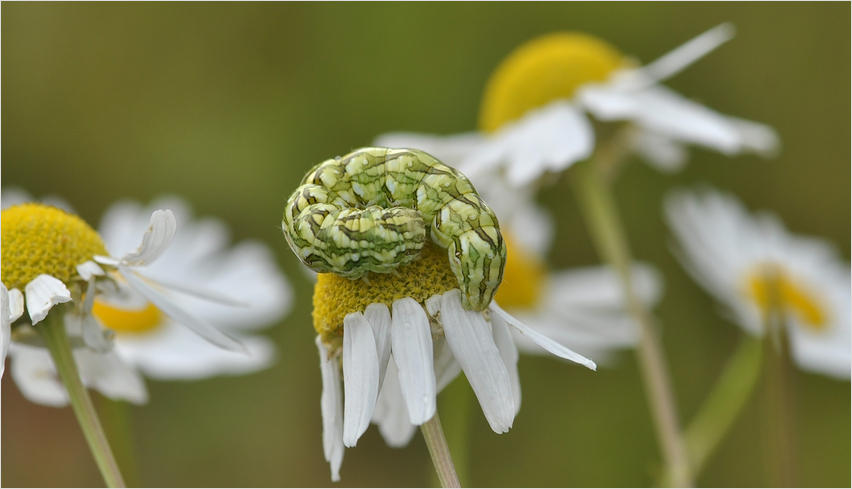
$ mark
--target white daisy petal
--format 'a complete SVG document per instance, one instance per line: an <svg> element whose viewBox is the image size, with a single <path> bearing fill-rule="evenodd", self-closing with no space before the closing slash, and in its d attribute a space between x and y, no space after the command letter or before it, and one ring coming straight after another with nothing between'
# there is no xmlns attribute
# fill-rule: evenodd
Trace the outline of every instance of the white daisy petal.
<svg viewBox="0 0 852 489"><path fill-rule="evenodd" d="M670 173L678 171L684 167L686 163L688 155L685 147L679 143L668 137L649 131L639 131L633 141L633 149L647 162L657 169L663 172Z"/></svg>
<svg viewBox="0 0 852 489"><path fill-rule="evenodd" d="M769 126L751 121L728 116L727 119L733 126L739 135L742 148L753 151L766 158L771 158L778 154L780 147L780 139L776 131Z"/></svg>
<svg viewBox="0 0 852 489"><path fill-rule="evenodd" d="M20 290L16 288L8 291L9 298L10 314L9 319L10 323L15 321L23 315L24 309L24 299L23 295Z"/></svg>
<svg viewBox="0 0 852 489"><path fill-rule="evenodd" d="M169 321L150 333L134 335L118 335L115 348L121 356L131 362L148 377L160 380L195 380L221 375L242 375L256 372L271 366L277 358L275 344L261 336L240 337L249 354L225 350L213 345L181 325Z"/></svg>
<svg viewBox="0 0 852 489"><path fill-rule="evenodd" d="M439 393L461 373L461 367L453 355L452 350L448 345L445 337L440 337L433 340L434 348L434 365L436 381L436 388Z"/></svg>
<svg viewBox="0 0 852 489"><path fill-rule="evenodd" d="M458 362L461 366L475 394L492 429L497 433L507 432L511 428L515 412L512 388L508 373L486 322L481 313L465 310L461 304L461 292L457 289L444 293L441 312L446 340Z"/></svg>
<svg viewBox="0 0 852 489"><path fill-rule="evenodd" d="M9 350L10 362L10 373L22 395L32 402L43 405L55 407L60 407L68 405L68 397L64 387L57 375L53 362L47 349L14 343Z"/></svg>
<svg viewBox="0 0 852 489"><path fill-rule="evenodd" d="M344 419L343 439L345 447L354 447L360 437L368 428L378 394L379 365L376 349L376 341L370 324L361 312L347 314L344 319L343 349Z"/></svg>
<svg viewBox="0 0 852 489"><path fill-rule="evenodd" d="M244 345L240 341L186 312L169 299L140 279L132 270L125 266L119 266L118 269L122 276L136 291L150 301L165 314L177 322L187 327L197 334L211 343L227 350L234 351L247 352Z"/></svg>
<svg viewBox="0 0 852 489"><path fill-rule="evenodd" d="M71 301L72 299L69 291L63 282L49 275L41 274L26 285L25 290L27 309L34 325L44 319L52 307L57 304Z"/></svg>
<svg viewBox="0 0 852 489"><path fill-rule="evenodd" d="M736 30L733 24L726 22L707 31L669 52L641 69L648 78L655 82L662 81L673 76L714 50L721 45L734 37Z"/></svg>
<svg viewBox="0 0 852 489"><path fill-rule="evenodd" d="M147 390L143 378L136 369L121 359L114 351L103 353L94 352L83 349L79 349L74 352L81 378L86 386L97 390L102 394L114 400L125 400L134 404L145 404L148 400Z"/></svg>
<svg viewBox="0 0 852 489"><path fill-rule="evenodd" d="M105 273L99 265L93 261L87 261L82 264L77 265L76 269L78 273L82 279L88 282L92 277L96 276L100 277L105 275Z"/></svg>
<svg viewBox="0 0 852 489"><path fill-rule="evenodd" d="M340 469L344 453L342 400L340 372L336 356L329 358L328 353L319 336L317 336L315 341L318 348L321 360L320 364L323 386L321 397L321 407L323 426L323 447L325 459L330 463L333 483L340 480Z"/></svg>
<svg viewBox="0 0 852 489"><path fill-rule="evenodd" d="M398 448L408 445L416 432L417 426L411 423L406 404L401 391L398 369L392 355L388 363L387 374L377 401L373 415L372 422L378 425L379 431L389 447Z"/></svg>
<svg viewBox="0 0 852 489"><path fill-rule="evenodd" d="M510 385L511 383L515 412L515 416L519 412L521 404L521 388L517 365L519 357L518 349L515 344L511 335L508 325L500 316L495 314L491 318L492 331L494 342L498 350L509 375Z"/></svg>
<svg viewBox="0 0 852 489"><path fill-rule="evenodd" d="M378 147L397 148L415 148L426 152L453 167L459 167L462 161L470 155L475 153L488 141L485 136L477 132L464 133L448 136L442 136L404 132L382 134L375 139L373 144Z"/></svg>
<svg viewBox="0 0 852 489"><path fill-rule="evenodd" d="M4 284L0 284L0 377L1 379L5 369L5 362L11 340L10 304L8 292Z"/></svg>
<svg viewBox="0 0 852 489"><path fill-rule="evenodd" d="M91 313L96 293L95 288L95 280L93 279L88 282L86 294L82 309L82 315L68 313L65 317L67 327L76 331L79 330L84 341L88 348L94 351L103 353L109 350L113 347L113 333L109 330L104 330ZM68 323L77 323L72 326Z"/></svg>
<svg viewBox="0 0 852 489"><path fill-rule="evenodd" d="M373 303L365 309L364 316L371 325L376 343L379 371L378 390L381 390L386 373L388 362L391 355L392 348L391 343L391 328L392 324L390 312L386 305Z"/></svg>
<svg viewBox="0 0 852 489"><path fill-rule="evenodd" d="M498 314L509 324L513 326L522 334L529 339L549 352L562 358L576 362L581 364L592 370L596 370L596 364L591 360L553 341L524 324L501 309L493 300L489 308Z"/></svg>
<svg viewBox="0 0 852 489"><path fill-rule="evenodd" d="M170 245L175 235L177 228L176 218L171 210L156 210L151 216L148 227L143 236L142 243L133 251L127 253L121 258L121 262L127 265L136 266L144 266L156 260Z"/></svg>
<svg viewBox="0 0 852 489"><path fill-rule="evenodd" d="M392 352L399 371L401 391L406 402L411 423L415 425L421 425L433 417L436 410L436 385L433 364L433 349L430 325L426 313L417 301L411 298L395 300L392 305Z"/></svg>

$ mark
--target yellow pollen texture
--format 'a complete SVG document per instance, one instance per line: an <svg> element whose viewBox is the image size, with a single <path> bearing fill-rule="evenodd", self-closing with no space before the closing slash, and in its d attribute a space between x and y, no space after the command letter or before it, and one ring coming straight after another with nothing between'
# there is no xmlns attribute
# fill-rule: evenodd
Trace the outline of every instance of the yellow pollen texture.
<svg viewBox="0 0 852 489"><path fill-rule="evenodd" d="M142 333L150 331L154 329L162 323L162 313L157 307L150 303L141 309L122 309L96 299L92 309L92 314L96 317L108 328L120 333Z"/></svg>
<svg viewBox="0 0 852 489"><path fill-rule="evenodd" d="M571 99L577 88L588 83L605 81L613 71L626 65L625 58L613 47L594 37L579 33L552 33L530 41L520 46L501 62L487 83L481 107L479 123L480 129L487 132L495 131L508 122L518 119L531 109L541 107L556 99Z"/></svg>
<svg viewBox="0 0 852 489"><path fill-rule="evenodd" d="M509 309L531 309L537 305L541 297L543 287L547 277L546 267L540 257L523 249L513 238L510 233L504 230L502 234L507 246L507 258L502 283L495 297L500 306Z"/></svg>
<svg viewBox="0 0 852 489"><path fill-rule="evenodd" d="M808 290L790 279L788 275L777 267L772 267L768 274L765 270L769 267L762 267L761 272L750 274L748 281L748 293L765 315L774 309L782 313L793 313L803 325L818 331L823 329L827 326L828 320L826 312L816 297Z"/></svg>
<svg viewBox="0 0 852 489"><path fill-rule="evenodd" d="M32 203L14 206L2 211L2 281L9 289L16 288L23 290L27 284L41 274L48 274L67 284L77 275L76 266L92 259L94 255L107 255L107 251L98 233L79 217L52 206Z"/></svg>
<svg viewBox="0 0 852 489"><path fill-rule="evenodd" d="M342 334L343 320L346 315L353 312L363 312L371 303L385 303L390 309L394 300L411 297L425 307L426 300L436 294L440 294L459 287L458 282L450 268L447 252L428 241L422 249L418 259L407 265L398 267L396 271L399 276L393 273L380 274L372 273L366 275L368 282L362 279L353 280L330 273L322 273L318 275L313 298L313 314L314 328L327 345Z"/></svg>

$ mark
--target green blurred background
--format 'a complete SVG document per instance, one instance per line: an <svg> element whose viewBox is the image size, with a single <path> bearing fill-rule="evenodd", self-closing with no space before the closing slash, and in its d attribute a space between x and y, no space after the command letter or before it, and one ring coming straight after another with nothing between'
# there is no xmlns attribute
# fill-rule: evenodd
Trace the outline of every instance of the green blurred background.
<svg viewBox="0 0 852 489"><path fill-rule="evenodd" d="M331 486L321 447L320 376L310 317L311 282L302 274L279 229L283 203L312 164L367 144L379 133L395 130L446 133L474 130L481 91L492 69L512 48L537 35L558 30L588 31L646 63L723 20L738 27L737 37L666 84L721 112L771 124L784 141L781 156L768 162L752 156L732 158L696 149L686 170L670 177L635 162L626 168L615 188L636 256L661 268L668 288L658 312L682 418L691 419L738 341L740 330L717 315L716 305L686 275L666 249L670 236L661 218L661 196L672 187L708 183L737 194L750 209L771 209L782 217L791 231L829 238L848 262L850 245L850 5L806 3L685 4L669 3L418 3L414 4L256 3L2 3L2 186L19 185L35 195L61 194L93 225L113 200L130 197L146 202L167 192L189 199L198 214L218 216L228 222L236 239L255 237L270 243L297 292L294 312L267 332L280 348L280 362L256 375L189 382L149 382L150 404L130 409L140 482L152 486ZM470 408L469 484L476 486L642 486L652 484L660 459L636 363L629 351L612 367L594 372L550 358L523 356L519 362L524 405L508 435L491 432L476 403L450 406L448 396L438 397L442 414ZM95 486L103 484L70 409L45 408L23 400L7 373L2 381L2 483L6 486ZM800 483L805 486L850 486L850 384L796 371L794 378ZM389 449L373 426L354 449L345 450L341 486L420 486L434 484L428 453L419 434L406 449ZM753 398L697 483L707 486L762 486L761 405ZM550 261L557 268L599 263L571 195L560 186L543 192L541 201L558 215L559 228ZM457 394L469 389L463 378L451 387Z"/></svg>

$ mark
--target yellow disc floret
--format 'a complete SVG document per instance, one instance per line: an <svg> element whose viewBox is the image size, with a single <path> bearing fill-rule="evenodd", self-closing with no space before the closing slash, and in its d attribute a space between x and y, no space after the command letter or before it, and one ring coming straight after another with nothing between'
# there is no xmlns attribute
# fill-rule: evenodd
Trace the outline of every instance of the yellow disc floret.
<svg viewBox="0 0 852 489"><path fill-rule="evenodd" d="M396 269L395 273L369 273L366 280L357 279L353 280L330 273L322 273L318 275L313 298L313 319L315 329L327 345L342 334L343 320L346 315L353 312L363 312L369 304L382 303L390 308L394 300L411 297L425 307L425 301L434 295L441 294L459 287L457 279L450 268L446 250L441 249L428 241L423 247L418 259L409 264Z"/></svg>
<svg viewBox="0 0 852 489"><path fill-rule="evenodd" d="M154 305L146 302L142 308L132 309L117 307L101 300L95 299L92 310L92 314L99 319L104 326L119 333L145 333L155 329L163 323L163 313Z"/></svg>
<svg viewBox="0 0 852 489"><path fill-rule="evenodd" d="M824 330L828 324L826 309L817 296L803 284L795 282L781 267L771 264L764 264L748 275L747 282L747 293L758 306L764 316L773 312L784 314L794 314L801 324L816 331Z"/></svg>
<svg viewBox="0 0 852 489"><path fill-rule="evenodd" d="M507 259L502 284L495 297L500 306L509 309L529 309L534 307L538 304L547 276L546 268L542 260L537 255L522 248L513 238L509 232L503 231L503 237L507 246Z"/></svg>
<svg viewBox="0 0 852 489"><path fill-rule="evenodd" d="M79 217L54 207L33 203L14 206L2 211L2 281L8 289L17 288L23 291L27 284L41 274L48 274L67 284L78 275L75 267L91 259L96 255L107 255L107 251L98 233Z"/></svg>
<svg viewBox="0 0 852 489"><path fill-rule="evenodd" d="M613 71L626 65L625 58L615 48L594 37L579 33L552 33L523 44L502 61L487 83L481 107L479 123L480 129L491 133L506 123L519 118L531 109L541 107L556 99L571 99L577 88L588 83L605 81Z"/></svg>

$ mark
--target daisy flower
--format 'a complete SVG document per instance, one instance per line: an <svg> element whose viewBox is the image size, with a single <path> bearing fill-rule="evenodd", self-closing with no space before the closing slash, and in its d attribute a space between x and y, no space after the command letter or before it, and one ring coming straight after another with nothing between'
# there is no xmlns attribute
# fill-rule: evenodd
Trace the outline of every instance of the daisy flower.
<svg viewBox="0 0 852 489"><path fill-rule="evenodd" d="M678 256L689 274L724 306L726 316L738 324L749 334L759 336L767 334L767 324L783 326L768 332L772 336L786 332L792 356L800 368L842 379L850 379L852 330L850 276L849 265L841 261L833 248L823 240L790 234L778 218L766 213L753 216L731 195L711 190L698 193L676 192L667 197L665 209L668 222L678 241Z"/></svg>
<svg viewBox="0 0 852 489"><path fill-rule="evenodd" d="M258 295L265 302L260 308L247 311L244 307L224 307L222 302L234 304L234 299L224 299L223 283L229 278L246 294L252 294L248 276L271 263L268 252L255 244L240 245L234 254L223 252L221 225L214 221L192 226L175 239L176 217L173 211L149 211L127 203L111 208L104 220L101 237L75 216L55 208L37 204L29 204L50 213L69 216L97 237L98 249L91 257L101 263L102 268L91 261L68 281L78 289L78 282L95 281L97 294L87 294L81 306L82 314L66 314L65 319L82 379L87 386L98 390L108 397L138 403L146 403L147 393L140 372L159 378L193 378L220 373L243 373L269 365L274 350L266 340L251 338L236 339L216 328L235 323L239 313L247 320L238 324L252 328L287 309L290 295L287 285L277 272L260 271L257 275L259 286L269 286ZM58 379L51 358L28 324L16 324L10 351L12 375L24 395L34 402L55 406L67 405L67 394ZM3 248L4 284L7 279L7 214L12 215L21 205L3 210ZM85 340L87 328L91 331L107 332L110 344L95 348ZM144 231L144 239L138 249L119 258L109 258L134 246L126 231L137 235ZM171 269L184 280L197 277L197 282L184 283L180 280L165 281L164 268ZM3 191L3 207L9 206L24 193ZM190 216L180 202L171 201L184 223L191 223ZM270 306L267 293L283 292L276 303ZM144 277L134 269L150 263ZM12 322L21 315L12 310ZM14 286L9 294L21 295ZM177 324L191 327L195 334ZM201 247L198 242L211 238ZM44 228L57 227L49 222Z"/></svg>
<svg viewBox="0 0 852 489"><path fill-rule="evenodd" d="M390 446L402 446L408 443L417 426L424 424L436 414L436 394L463 370L489 423L496 434L509 431L520 404L520 385L517 370L518 353L509 329L516 330L551 353L595 369L593 362L555 342L505 312L495 301L483 313L463 309L457 279L449 267L446 252L427 242L417 260L388 274L370 274L369 281L352 280L329 273L318 274L313 301L313 314L323 382L322 403L324 457L331 463L332 480L337 481L345 447L354 447L372 419Z"/></svg>
<svg viewBox="0 0 852 489"><path fill-rule="evenodd" d="M706 32L644 67L625 57L613 47L594 37L578 33L554 33L532 40L516 49L497 68L486 86L479 117L479 132L444 137L406 133L391 133L379 138L375 144L390 147L416 147L437 155L475 180L478 175L490 169L503 167L512 186L523 186L531 183L547 172L558 172L592 156L601 129L611 132L614 127L593 123L590 116L600 123L618 123L627 128L625 145L660 170L669 171L680 169L687 159L684 144L696 144L730 155L747 151L770 155L778 148L778 138L772 129L764 125L720 114L681 96L658 83L676 74L732 37L734 29L730 24L723 24Z"/></svg>

